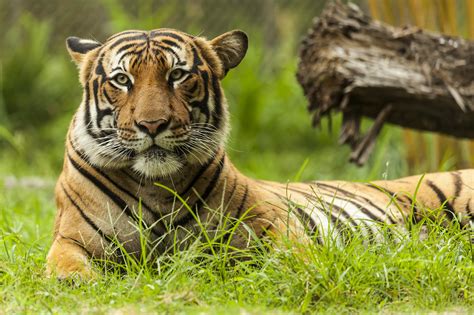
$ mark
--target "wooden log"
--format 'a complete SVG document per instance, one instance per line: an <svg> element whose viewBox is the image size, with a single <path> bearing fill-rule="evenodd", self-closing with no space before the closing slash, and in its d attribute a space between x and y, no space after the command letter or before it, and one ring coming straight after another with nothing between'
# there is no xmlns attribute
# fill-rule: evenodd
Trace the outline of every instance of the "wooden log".
<svg viewBox="0 0 474 315"><path fill-rule="evenodd" d="M430 33L414 27L396 28L373 20L353 4L345 5L338 1L330 2L319 17L315 19L300 48L300 59L297 77L309 102L308 109L312 116L313 126L319 125L322 116L329 116L334 111L340 111L344 114L339 142L349 144L354 148L350 160L360 165L366 161L382 125L386 122L414 129L438 132L457 137L474 139L474 43L460 38ZM360 133L360 123L362 116L374 119L379 118L374 132L369 132L364 138Z"/></svg>

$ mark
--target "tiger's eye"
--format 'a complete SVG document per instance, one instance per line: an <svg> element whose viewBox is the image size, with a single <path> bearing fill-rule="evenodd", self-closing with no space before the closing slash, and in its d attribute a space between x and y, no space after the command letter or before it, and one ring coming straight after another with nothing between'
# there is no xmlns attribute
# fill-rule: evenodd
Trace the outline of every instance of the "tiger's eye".
<svg viewBox="0 0 474 315"><path fill-rule="evenodd" d="M114 79L118 84L123 85L128 85L130 81L127 75L123 74L117 74Z"/></svg>
<svg viewBox="0 0 474 315"><path fill-rule="evenodd" d="M169 75L170 80L174 81L178 80L184 76L185 75L185 71L181 69L174 69Z"/></svg>

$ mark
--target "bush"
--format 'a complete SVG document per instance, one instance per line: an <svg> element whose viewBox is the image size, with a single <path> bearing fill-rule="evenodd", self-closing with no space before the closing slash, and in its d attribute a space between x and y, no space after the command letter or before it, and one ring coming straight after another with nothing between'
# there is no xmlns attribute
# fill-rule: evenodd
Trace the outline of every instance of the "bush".
<svg viewBox="0 0 474 315"><path fill-rule="evenodd" d="M0 122L12 129L32 129L45 124L52 119L69 111L75 104L71 103L70 99L76 99L80 92L77 81L77 75L64 54L54 54L49 51L51 29L49 21L39 21L28 14L24 14L13 27L7 30L3 41L2 54L0 58Z"/></svg>

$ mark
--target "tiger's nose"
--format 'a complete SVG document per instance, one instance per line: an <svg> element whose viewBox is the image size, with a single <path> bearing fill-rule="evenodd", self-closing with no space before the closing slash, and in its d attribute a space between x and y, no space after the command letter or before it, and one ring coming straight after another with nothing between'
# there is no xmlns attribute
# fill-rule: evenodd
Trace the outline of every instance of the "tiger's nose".
<svg viewBox="0 0 474 315"><path fill-rule="evenodd" d="M160 119L151 121L143 120L135 123L139 130L153 137L154 137L165 130L168 126L169 124L169 120L163 119Z"/></svg>

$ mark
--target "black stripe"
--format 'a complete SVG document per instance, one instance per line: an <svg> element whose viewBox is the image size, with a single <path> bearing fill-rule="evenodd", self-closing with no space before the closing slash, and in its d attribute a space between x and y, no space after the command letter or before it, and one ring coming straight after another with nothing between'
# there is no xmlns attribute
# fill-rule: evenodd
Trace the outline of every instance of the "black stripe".
<svg viewBox="0 0 474 315"><path fill-rule="evenodd" d="M237 207L237 212L235 216L236 219L240 219L241 213L244 207L248 197L249 188L247 183L245 186L244 196L243 194L243 196L240 204L238 208Z"/></svg>
<svg viewBox="0 0 474 315"><path fill-rule="evenodd" d="M349 236L352 231L347 225L347 224L334 216L330 210L326 210L324 206L333 208L351 223L355 228L360 226L343 208L333 204L330 204L324 200L306 192L287 186L286 188L295 192L303 195L307 198L320 203L322 208L316 206L316 209L322 211L322 214L326 215L326 217L330 217L331 221L340 232L339 235L347 242ZM356 206L360 206L351 200L337 197L340 200L346 201L351 203ZM286 199L286 198L270 190L266 189L268 191L274 194L282 199ZM372 220L379 222L384 222L381 220L377 218ZM330 195L325 195L329 197L336 198ZM373 235L372 230L370 230L370 234ZM322 240L317 240L320 241L322 244ZM359 210L363 210L361 209L358 207ZM344 232L347 231L347 233Z"/></svg>
<svg viewBox="0 0 474 315"><path fill-rule="evenodd" d="M338 234L345 239L345 235L346 235L345 231L349 231L349 230L345 222L341 221L339 216L336 217L331 209L326 209L326 207L338 210L341 215L350 220L353 225L357 225L352 219L348 213L342 208L329 203L321 199L301 191L299 192L309 198L313 199L313 201L326 204L323 206L321 203L321 208L317 207L317 209L321 211L328 218L329 218L334 226L339 232Z"/></svg>
<svg viewBox="0 0 474 315"><path fill-rule="evenodd" d="M141 200L137 197L128 191L120 185L111 179L108 175L104 173L99 169L98 169L93 166L90 166L108 181L119 190L123 193L127 195L134 200L137 204L141 204L142 208L146 210L152 214L154 222L152 223L158 222L161 218L157 212L153 211L151 206L150 206L142 200ZM153 232L155 232L155 234L161 234L162 231L158 230Z"/></svg>
<svg viewBox="0 0 474 315"><path fill-rule="evenodd" d="M451 174L453 178L453 182L455 187L455 191L454 196L456 198L460 196L462 189L462 179L459 173L457 172L456 172L451 173Z"/></svg>
<svg viewBox="0 0 474 315"><path fill-rule="evenodd" d="M315 239L317 243L321 245L324 243L320 232L316 223L312 217L302 209L300 207L296 207L297 213L298 218L303 225L305 225L305 232L309 233L310 236L314 239ZM316 238L313 237L316 235ZM308 227L309 224L309 229Z"/></svg>
<svg viewBox="0 0 474 315"><path fill-rule="evenodd" d="M335 217L331 208L336 210L336 212L344 217L352 226L356 227L360 227L360 224L355 221L355 218L352 218L350 214L346 212L344 208L330 203L321 198L315 196L306 192L294 188L288 187L286 188L301 194L310 199L321 204L322 208L317 207L329 218L334 226L339 232L339 234L344 242L347 243L352 236L352 229L347 225L348 224L339 218L341 217ZM384 222L383 220L375 216L367 209L356 203L352 200L334 196L325 194L321 194L334 199L342 200L356 206L358 210L365 214L372 220L378 222ZM374 234L366 222L362 219L358 219L369 230L369 238L373 238ZM331 209L326 209L327 206Z"/></svg>
<svg viewBox="0 0 474 315"><path fill-rule="evenodd" d="M84 169L77 164L68 153L67 155L73 166L77 170L84 176L96 185L96 187L104 193L116 203L118 200L122 204L127 204L116 195L101 183L96 180L93 176ZM110 242L115 244L117 242L121 244L126 248L127 246L127 242L121 242L118 236L112 237L108 236L103 232L94 224L97 228L102 237L106 239ZM130 219L137 223L138 218L131 212L129 207L125 205L125 208L121 208ZM117 261L122 264L124 261L123 253L119 250L114 252L117 256ZM71 201L82 214L86 214L76 205L72 199L68 196ZM152 230L150 231L156 235L161 235ZM80 198L79 194L73 190L76 195ZM83 217L87 222L87 220L83 215ZM93 223L91 219L89 222ZM99 182L99 185L95 184ZM65 191L65 192L67 196L67 192Z"/></svg>
<svg viewBox="0 0 474 315"><path fill-rule="evenodd" d="M302 209L300 207L296 207L297 213L298 216L300 221L305 225L309 226L309 229L306 230L309 231L309 232L312 237L315 233L317 229L317 225L313 218L307 213Z"/></svg>
<svg viewBox="0 0 474 315"><path fill-rule="evenodd" d="M309 235L313 236L315 232L315 228L317 228L317 224L309 214L299 207L295 207L297 210L300 217L300 221L304 224L307 224L309 219L310 224L310 228L311 234ZM337 218L329 211L326 211L324 208L316 207L313 210L321 211L321 214L326 215L326 217L330 217L331 222L335 225L335 227L341 230L341 221ZM286 189L290 190L297 193L301 194L307 198L318 202L322 202L327 203L325 201L305 192L292 187L286 186ZM272 193L278 197L283 201L287 201L292 202L288 198L274 192L270 190L266 189L268 191ZM319 244L323 244L323 241L319 232L317 241ZM345 213L343 214L349 218L350 218L347 213L341 209L340 210ZM342 236L342 232L339 234Z"/></svg>
<svg viewBox="0 0 474 315"><path fill-rule="evenodd" d="M131 211L127 204L117 195L109 189L101 182L95 177L79 165L68 153L67 155L69 160L73 166L77 171L91 182L101 191L111 199L115 204L118 207L125 212L127 216L131 218L136 222L136 217Z"/></svg>
<svg viewBox="0 0 474 315"><path fill-rule="evenodd" d="M129 31L124 31L113 35L108 38L107 38L106 42L108 42L114 39L115 38L126 35L131 34L143 34L143 31L136 31L133 30Z"/></svg>
<svg viewBox="0 0 474 315"><path fill-rule="evenodd" d="M103 78L107 75L106 74L103 66L102 59L101 57L98 61L98 64L96 68L95 69L95 73Z"/></svg>
<svg viewBox="0 0 474 315"><path fill-rule="evenodd" d="M130 49L130 48L134 48L136 49L128 52L123 55L132 54L137 54L137 55L146 50L147 48L146 42L143 43L135 43L125 44L119 48L117 50L115 54L118 55L124 51ZM123 56L121 56L121 57L117 63L118 64L120 65L120 63L123 58ZM145 46L143 47L140 46Z"/></svg>
<svg viewBox="0 0 474 315"><path fill-rule="evenodd" d="M189 75L184 78L186 79L184 79L179 83L181 84L185 83L187 81L189 81L187 80L194 78L190 75Z"/></svg>
<svg viewBox="0 0 474 315"><path fill-rule="evenodd" d="M215 76L211 74L211 81L214 94L214 111L212 115L214 119L213 123L215 128L219 129L221 123L222 115L221 93L220 84L219 86L219 81L216 76Z"/></svg>
<svg viewBox="0 0 474 315"><path fill-rule="evenodd" d="M413 199L408 196L401 196L396 192L394 192L385 188L384 187L384 191L385 191L394 198L403 203L404 202L403 199L404 197L406 200L406 204L407 202L410 206L413 205Z"/></svg>
<svg viewBox="0 0 474 315"><path fill-rule="evenodd" d="M210 166L212 163L216 158L216 154L214 154L206 163L202 165L202 166L193 178L185 188L179 195L180 197L185 198L186 195L201 177L204 173ZM170 197L166 198L168 202L174 200L174 195Z"/></svg>
<svg viewBox="0 0 474 315"><path fill-rule="evenodd" d="M175 39L179 42L180 42L184 43L185 41L183 37L175 33L164 31L153 31L150 33L150 37L167 36Z"/></svg>
<svg viewBox="0 0 474 315"><path fill-rule="evenodd" d="M428 180L426 180L427 185L435 192L440 203L440 205L444 204L446 216L452 221L455 217L455 212L451 204L448 202L446 197L439 187L435 185L432 181Z"/></svg>
<svg viewBox="0 0 474 315"><path fill-rule="evenodd" d="M153 49L153 51L155 54L159 54L161 51L159 50L163 50L166 51L170 53L176 58L178 63L181 62L181 59L180 59L178 54L171 48L166 46L161 45L157 45L159 49Z"/></svg>
<svg viewBox="0 0 474 315"><path fill-rule="evenodd" d="M148 50L148 46L144 43L134 43L132 44L122 45L116 53L117 56L123 52L124 52L121 56L117 63L118 66L122 65L122 60L126 57L132 55L136 56L140 56L140 55Z"/></svg>
<svg viewBox="0 0 474 315"><path fill-rule="evenodd" d="M238 185L237 184L237 175L235 175L233 180L232 183L232 189L231 189L229 194L228 201L226 208L227 211L229 205L233 198L235 193L235 191Z"/></svg>
<svg viewBox="0 0 474 315"><path fill-rule="evenodd" d="M103 239L109 241L109 242L113 241L113 238L104 233L93 221L92 219L88 217L85 213L80 207L68 193L62 183L61 182L61 187L63 191L68 199L78 211L81 216L91 228L97 232ZM79 195L76 193L77 196L81 196Z"/></svg>
<svg viewBox="0 0 474 315"><path fill-rule="evenodd" d="M209 121L210 115L208 104L209 100L209 91L208 86L209 84L208 79L209 81L209 76L207 72L205 71L199 71L203 81L203 89L204 97L199 101L194 101L190 103L191 107L197 107L200 109L201 113L205 115L206 117L206 123Z"/></svg>
<svg viewBox="0 0 474 315"><path fill-rule="evenodd" d="M310 228L310 229L314 235L317 229L318 233L318 236L317 234L316 242L321 245L323 244L323 241L319 232L319 228L318 230L316 222L314 222L313 218L303 211L301 208L297 207L297 211L298 211L297 215L301 215L301 212L303 216L308 216L312 223L313 222L312 226L315 228L311 227ZM292 202L287 198L287 197L273 191L264 186L260 186L262 187L267 191L272 194L274 195L278 198L284 203ZM301 217L298 219L303 223L307 222Z"/></svg>
<svg viewBox="0 0 474 315"><path fill-rule="evenodd" d="M131 51L123 54L118 61L119 64L122 63L122 60L127 57L130 56L134 56L136 57L129 66L130 69L137 68L140 66L143 61L143 56L141 55L145 50L146 52L146 48L136 51Z"/></svg>
<svg viewBox="0 0 474 315"><path fill-rule="evenodd" d="M226 231L222 238L222 243L227 243L228 240L231 235L230 230L234 228L235 228L236 225L240 223L240 212L241 212L247 197L248 189L248 185L246 185L246 189L240 205L237 212L237 215L236 215L231 218L237 219L236 221L232 221L231 228ZM234 179L234 185L229 202L230 203L236 189L239 184L235 183L237 182L237 174ZM215 230L220 222L220 221L216 224L214 228ZM230 206L228 205L226 209Z"/></svg>
<svg viewBox="0 0 474 315"><path fill-rule="evenodd" d="M198 86L198 81L196 80L192 86L188 91L190 95L193 95L195 92Z"/></svg>
<svg viewBox="0 0 474 315"><path fill-rule="evenodd" d="M221 159L218 164L217 168L203 195L202 194L202 199L205 201L207 199L214 188L222 172L224 166L225 160L225 155L224 153Z"/></svg>
<svg viewBox="0 0 474 315"><path fill-rule="evenodd" d="M202 208L203 204L207 199L214 188L222 172L224 166L225 158L225 152L222 157L218 163L215 171L211 179L202 196L198 196L198 199L194 205L189 208L193 211L196 216L198 211ZM193 217L192 213L187 212L183 217L173 223L176 226L183 226L187 224Z"/></svg>
<svg viewBox="0 0 474 315"><path fill-rule="evenodd" d="M406 196L405 196L412 207L413 209L413 213L410 213L409 216L409 222L414 225L418 224L420 221L419 214L419 210L416 204L410 197Z"/></svg>
<svg viewBox="0 0 474 315"><path fill-rule="evenodd" d="M369 183L365 184L368 188L374 189L378 192L384 193L389 195L397 200L397 204L402 204L403 207L405 203L406 204L409 204L411 208L412 206L413 208L413 212L411 215L411 223L416 224L419 222L418 217L418 208L416 204L414 202L409 196L403 195L402 196L397 193L390 190L384 187L378 187L373 185ZM392 224L396 224L396 222L389 217L387 212L387 216ZM405 200L402 199L407 199Z"/></svg>
<svg viewBox="0 0 474 315"><path fill-rule="evenodd" d="M111 179L107 174L103 173L103 171L94 167L95 166L91 166L93 169L108 181L114 186L122 192L127 195L134 200L137 204L141 202L142 207L151 212L154 216L156 213L152 211L152 207L146 204L143 200L139 200L139 198L135 196L120 185ZM157 221L160 218L156 218Z"/></svg>
<svg viewBox="0 0 474 315"><path fill-rule="evenodd" d="M132 175L128 173L125 169L122 169L121 172L134 182L136 184L139 186L143 185L142 184L139 180Z"/></svg>
<svg viewBox="0 0 474 315"><path fill-rule="evenodd" d="M112 110L109 108L102 110L99 107L98 92L99 86L98 79L94 79L92 85L93 83L93 95L95 104L96 112L96 124L98 128L100 128L101 122L104 117L112 114Z"/></svg>
<svg viewBox="0 0 474 315"><path fill-rule="evenodd" d="M325 204L327 206L334 208L338 212L352 224L350 225L357 226L358 226L358 223L347 213L345 209L336 205L332 204L329 203L323 200L322 200ZM359 208L359 205L354 203L349 200L344 200L344 201L352 203L357 209L361 210L363 209ZM377 220L377 222L381 222L379 221Z"/></svg>
<svg viewBox="0 0 474 315"><path fill-rule="evenodd" d="M391 224L395 224L396 223L388 214L388 213L376 205L370 200L367 198L350 192L341 188L318 182L315 182L317 186L326 187L326 189L330 189L336 192L340 192L350 198L353 198L349 201L354 201L352 199L365 202L377 210L378 212L387 217ZM366 212L362 211L366 214L372 219L375 221L385 222L383 220L375 216L369 211ZM343 198L337 197L341 199Z"/></svg>
<svg viewBox="0 0 474 315"><path fill-rule="evenodd" d="M92 131L92 118L90 108L91 104L90 103L90 82L87 82L84 91L85 91L84 102L85 109L84 116L84 125L86 129L86 132L94 139L98 138L100 136Z"/></svg>
<svg viewBox="0 0 474 315"><path fill-rule="evenodd" d="M269 223L266 227L262 228L261 233L259 237L259 238L263 238L267 236L268 236L268 232L273 225L273 223Z"/></svg>
<svg viewBox="0 0 474 315"><path fill-rule="evenodd" d="M136 55L136 59L135 57L130 66L130 68L138 68L143 64L144 60L143 56L139 55ZM133 89L133 85L130 85L129 90ZM126 55L130 55L132 54L128 54Z"/></svg>
<svg viewBox="0 0 474 315"><path fill-rule="evenodd" d="M286 202L288 201L288 198L285 196L273 191L267 187L263 186L267 183L261 182L260 183L264 185L260 186L261 187L266 190L266 191L271 193L278 198L283 201Z"/></svg>
<svg viewBox="0 0 474 315"><path fill-rule="evenodd" d="M175 42L167 39L163 39L162 41L161 39L161 42L173 47L180 49L181 49L181 46L179 45Z"/></svg>
<svg viewBox="0 0 474 315"><path fill-rule="evenodd" d="M86 107L85 110L84 123L86 127L86 129L90 129L91 126L89 124L91 121L90 104L90 86L89 88L90 82L87 82L84 91L84 106Z"/></svg>
<svg viewBox="0 0 474 315"><path fill-rule="evenodd" d="M353 218L342 206L338 206L322 199L321 198L320 202L324 202L325 206L334 209L346 219L350 224L356 228L360 228L362 224L368 230L369 236L369 240L373 238L374 234L372 230L367 223L365 219L357 218ZM353 235L352 233L353 231L343 220L342 222L338 216L336 219L339 222L334 222L334 218L331 214L331 219L336 225L344 242L347 244L349 240ZM327 197L344 201L356 207L360 211L368 216L369 216L370 220L377 222L385 222L379 218L375 216L367 209L363 207L358 203L356 203L352 200L334 196L332 195L322 194ZM331 213L333 211L329 210Z"/></svg>
<svg viewBox="0 0 474 315"><path fill-rule="evenodd" d="M407 198L408 201L412 201L410 200L412 199L407 196L400 196L399 194L384 187L378 186L374 186L373 184L369 183L364 183L364 185L368 188L375 190L377 192L385 194L389 194L391 197L396 199L400 202L405 203L405 201L401 199L404 197Z"/></svg>
<svg viewBox="0 0 474 315"><path fill-rule="evenodd" d="M153 219L153 223L159 222L161 226L163 224L160 220L159 214L153 211L151 207L142 200L140 200L121 186L115 182L107 175L100 170L90 164L91 168L98 173L123 193L127 195L134 200L137 204L141 204L142 208L148 211L152 215ZM89 178L89 176L95 180L91 180L94 184L97 182L101 186L95 185L98 187L110 197L120 209L125 210L127 215L132 218L138 219L135 214L131 211L126 202L110 190L89 173L81 167L78 172L89 174L85 177ZM159 230L157 225L152 225L152 232L156 235L162 234L162 230ZM81 153L77 151L71 142L72 149L81 157ZM69 159L75 163L72 159L70 155L68 154ZM103 187L103 189L100 188Z"/></svg>
<svg viewBox="0 0 474 315"><path fill-rule="evenodd" d="M231 226L232 227L226 230L222 238L222 243L227 243L228 240L231 235L231 231L236 225L240 223L239 221L232 221ZM229 203L233 200L231 200L233 197L236 189L238 185L237 182L237 174L234 179L234 186L230 195ZM244 194L243 200L239 208L244 206L243 205L244 201L247 197L246 198L248 188L246 184L246 190ZM232 217L233 218L239 220L240 218L240 211L242 210L239 210L237 215ZM214 231L218 228L220 221L218 217L219 222L218 220L217 224L214 227ZM228 204L226 208L226 211L229 206L229 204Z"/></svg>
<svg viewBox="0 0 474 315"><path fill-rule="evenodd" d="M111 44L108 49L110 50L113 49L118 46L124 42L128 41L141 40L146 40L147 38L146 33L142 33L142 34L131 36L126 37L118 39Z"/></svg>
<svg viewBox="0 0 474 315"><path fill-rule="evenodd" d="M103 90L103 94L106 99L111 106L114 103L108 94L105 88Z"/></svg>
<svg viewBox="0 0 474 315"><path fill-rule="evenodd" d="M192 48L193 56L193 64L190 71L195 73L198 72L198 66L203 65L203 63L200 57L199 56L197 49L193 46Z"/></svg>
<svg viewBox="0 0 474 315"><path fill-rule="evenodd" d="M362 205L358 203L355 203L353 199L348 199L335 195L321 194L323 195L332 198L349 202L356 206L361 212L365 214L371 219L374 221L381 222L385 222L384 220L376 216L372 213L366 208ZM288 187L288 189L297 192L306 196L306 197L318 202L324 202L325 205L328 206L335 208L337 210L341 211L341 214L348 219L352 217L341 207L339 207L336 205L330 204L321 198L317 198L317 197L313 195L308 193L294 188ZM353 221L355 226L356 225L358 224Z"/></svg>

